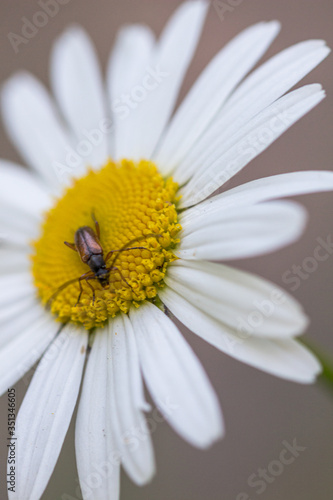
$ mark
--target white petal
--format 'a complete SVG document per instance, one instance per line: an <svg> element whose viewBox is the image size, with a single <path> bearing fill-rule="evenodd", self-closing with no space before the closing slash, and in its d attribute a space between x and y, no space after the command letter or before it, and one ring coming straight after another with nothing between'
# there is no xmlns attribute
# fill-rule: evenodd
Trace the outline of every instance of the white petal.
<svg viewBox="0 0 333 500"><path fill-rule="evenodd" d="M153 67L159 67L167 75L154 92L150 94L151 99L147 99L147 106L143 116L141 136L143 142L141 153L143 157L150 158L165 127L175 105L182 82L195 50L199 39L209 4L203 0L187 1L180 5L171 18L162 32L153 61Z"/></svg>
<svg viewBox="0 0 333 500"><path fill-rule="evenodd" d="M9 208L14 207L31 216L39 221L42 214L45 210L49 209L52 203L52 199L45 185L40 182L38 178L17 164L4 160L0 160L0 194L1 202L6 204Z"/></svg>
<svg viewBox="0 0 333 500"><path fill-rule="evenodd" d="M331 49L325 45L325 40L306 40L287 48L271 58L263 64L246 78L236 90L231 97L227 104L226 108L228 109L236 105L239 110L242 103L241 99L248 99L249 97L261 100L261 106L267 94L271 92L275 92L275 99L279 97L293 86L312 70L329 55Z"/></svg>
<svg viewBox="0 0 333 500"><path fill-rule="evenodd" d="M3 308L9 306L13 303L18 301L21 297L34 296L36 292L32 282L32 277L29 271L23 272L16 272L6 275L0 276L0 308Z"/></svg>
<svg viewBox="0 0 333 500"><path fill-rule="evenodd" d="M130 94L133 88L142 83L143 79L147 73L147 68L151 62L152 55L155 44L155 38L153 33L148 27L140 25L131 25L120 30L109 60L107 75L110 105L113 113L113 118L115 125L114 150L114 155L116 159L127 157L138 157L137 151L140 146L140 107L142 103L134 104L139 109L131 109L122 104L122 96Z"/></svg>
<svg viewBox="0 0 333 500"><path fill-rule="evenodd" d="M301 383L312 383L321 370L318 360L304 346L292 339L262 339L254 336L245 331L240 331L238 337L207 313L193 305L182 296L167 287L160 294L161 299L175 316L190 329L205 340L227 354L242 362L281 378Z"/></svg>
<svg viewBox="0 0 333 500"><path fill-rule="evenodd" d="M144 403L143 394L142 379L140 371L139 359L133 331L130 320L124 315L110 322L108 354L110 358L109 365L109 374L110 394L113 418L113 426L116 445L124 468L134 482L139 485L149 482L155 473L155 464L150 432L143 414L140 409ZM139 406L137 404L140 397Z"/></svg>
<svg viewBox="0 0 333 500"><path fill-rule="evenodd" d="M71 144L69 137L57 114L53 103L43 85L30 74L22 72L7 80L2 91L2 106L4 121L11 138L23 157L31 167L39 173L51 189L56 190L66 181L72 172L66 165L66 156L69 152Z"/></svg>
<svg viewBox="0 0 333 500"><path fill-rule="evenodd" d="M38 360L55 336L59 327L55 322L53 318L40 307L40 312L37 318L29 324L25 324L21 326L21 331L17 331L15 335L2 348L0 352L0 395L17 382L34 364Z"/></svg>
<svg viewBox="0 0 333 500"><path fill-rule="evenodd" d="M103 165L109 156L110 133L106 134L104 130L103 122L109 118L106 112L106 103L100 70L96 54L90 39L84 30L76 25L65 31L58 39L54 45L51 61L51 79L52 87L60 108L64 116L74 132L76 139L76 149L81 156L85 164L97 167ZM80 141L84 141L85 145L81 144Z"/></svg>
<svg viewBox="0 0 333 500"><path fill-rule="evenodd" d="M225 142L241 127L266 107L280 97L299 81L328 55L330 50L322 40L310 40L293 46L281 52L262 65L248 77L244 81L232 95L207 131L203 134L177 169L177 175L181 183L185 182L201 165L215 141Z"/></svg>
<svg viewBox="0 0 333 500"><path fill-rule="evenodd" d="M255 180L241 185L213 197L186 211L182 216L182 222L184 225L200 214L204 214L208 215L236 207L236 208L262 202L273 199L310 193L328 191L333 190L333 172L325 171L300 171L276 175Z"/></svg>
<svg viewBox="0 0 333 500"><path fill-rule="evenodd" d="M132 86L138 84L140 78L144 77L144 67L149 63L155 43L155 37L151 29L144 25L135 24L123 27L118 33L108 62L107 75L109 87L110 99L118 97L125 91L130 91Z"/></svg>
<svg viewBox="0 0 333 500"><path fill-rule="evenodd" d="M9 207L0 201L0 238L6 245L9 244L17 245L27 247L34 240L38 237L41 229L40 224L31 214L24 212L16 207Z"/></svg>
<svg viewBox="0 0 333 500"><path fill-rule="evenodd" d="M277 34L280 28L280 24L274 21L270 23L259 23L246 29L236 37L216 55L200 76L175 114L155 158L156 162L165 170L169 172L176 166L196 142L226 101L228 97L240 81L261 57Z"/></svg>
<svg viewBox="0 0 333 500"><path fill-rule="evenodd" d="M9 248L5 246L0 246L0 276L7 274L19 273L24 272L28 272L30 268L31 264L29 257L27 252L13 248Z"/></svg>
<svg viewBox="0 0 333 500"><path fill-rule="evenodd" d="M6 307L0 307L0 326L1 330L0 339L0 346L4 345L8 340L12 341L13 332L17 333L21 333L22 328L13 328L12 325L14 322L18 323L24 315L25 317L25 323L22 319L22 325L26 326L34 317L38 318L41 314L42 308L38 300L33 293L20 297L11 304ZM6 339L6 331L11 331L11 335L8 335L8 339Z"/></svg>
<svg viewBox="0 0 333 500"><path fill-rule="evenodd" d="M16 337L24 338L24 333L30 325L35 324L40 320L45 313L40 303L32 293L26 297L21 297L16 301L7 306L0 309L0 325L1 329L0 340L0 347L2 348L6 346L10 348L11 344ZM58 329L57 325L54 325L54 332Z"/></svg>
<svg viewBox="0 0 333 500"><path fill-rule="evenodd" d="M297 240L301 235L305 227L306 219L306 212L303 207L293 202L279 201L281 202L270 202L236 208L231 211L223 210L219 211L215 210L207 214L199 206L192 209L197 211L197 215L185 221L180 220L183 227L180 237L180 244L174 253L182 259L224 260L251 257L267 253L276 250Z"/></svg>
<svg viewBox="0 0 333 500"><path fill-rule="evenodd" d="M199 38L209 3L202 0L184 2L175 12L167 24L157 44L152 52L149 65L143 66L144 75L130 90L130 97L131 104L124 104L124 100L115 111L124 114L124 125L119 133L124 133L126 137L118 137L119 144L124 145L127 140L127 153L122 149L117 149L117 158L125 155L134 159L150 158L173 110L184 76L191 60ZM139 60L142 64L149 57L150 41L145 46L145 50ZM129 124L129 130L125 129L125 122ZM133 132L135 137L132 145ZM140 89L137 95L137 85ZM142 40L139 36L140 44Z"/></svg>
<svg viewBox="0 0 333 500"><path fill-rule="evenodd" d="M79 391L85 357L88 335L85 331L70 327L65 327L59 336L52 344L43 357L35 373L20 409L16 423L17 450L16 459L17 476L16 481L16 492L8 494L10 500L18 499L22 500L39 499L45 489L56 463L66 434L68 429Z"/></svg>
<svg viewBox="0 0 333 500"><path fill-rule="evenodd" d="M171 320L156 307L150 303L146 303L136 310L131 310L130 315L137 343L143 373L149 390L163 415L173 428L185 439L193 445L202 448L208 447L223 435L223 427L222 418L218 402L207 376L195 355Z"/></svg>
<svg viewBox="0 0 333 500"><path fill-rule="evenodd" d="M190 206L206 198L237 173L254 158L263 151L294 123L308 112L325 97L320 85L308 85L287 94L261 112L237 131L228 142L218 141L214 145L214 150L209 154L199 170L180 192L183 196L181 206Z"/></svg>
<svg viewBox="0 0 333 500"><path fill-rule="evenodd" d="M200 261L177 261L169 267L165 282L173 290L184 297L188 302L202 310L239 335L245 330L250 332L252 336L259 336L276 338L293 336L302 333L307 325L307 320L299 303L290 295L276 285L257 276L219 264Z"/></svg>
<svg viewBox="0 0 333 500"><path fill-rule="evenodd" d="M108 329L97 331L88 361L83 383L78 412L75 431L75 444L77 465L81 489L84 500L118 500L120 483L119 474L120 470L119 459L116 449L115 438L113 431L113 415L110 406L110 393L108 379L108 373L110 360L108 350Z"/></svg>

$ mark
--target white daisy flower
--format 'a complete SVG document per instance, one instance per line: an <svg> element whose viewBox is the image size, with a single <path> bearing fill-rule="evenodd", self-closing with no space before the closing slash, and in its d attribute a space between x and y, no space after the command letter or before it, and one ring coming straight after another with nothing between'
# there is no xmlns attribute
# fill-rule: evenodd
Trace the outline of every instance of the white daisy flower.
<svg viewBox="0 0 333 500"><path fill-rule="evenodd" d="M77 399L90 338L91 350L84 375L76 426L77 465L84 499L118 499L120 464L136 484L144 485L155 473L154 454L144 413L147 409L141 374L155 403L169 424L192 445L205 449L223 436L223 422L218 400L201 365L166 312L170 312L196 334L234 358L279 377L303 383L312 383L321 369L317 359L294 338L305 330L307 320L300 305L288 294L262 278L211 261L251 257L275 250L299 238L305 223L305 210L295 202L273 201L279 198L333 189L333 173L320 171L291 173L256 180L209 198L214 192L325 97L320 84L307 85L285 94L328 55L329 50L321 40L305 41L282 51L247 76L279 32L279 22L258 23L242 32L214 57L171 118L180 86L199 39L208 4L201 0L185 2L174 14L157 42L148 27L137 25L125 27L118 36L108 64L105 93L92 43L81 27L70 28L56 41L51 58L51 81L55 103L41 83L29 74L21 73L7 81L2 91L2 109L8 133L32 171L1 159L1 234L0 322L2 327L0 356L1 394L14 384L41 358L17 417L16 491L9 491L10 499L39 500L54 469Z"/></svg>

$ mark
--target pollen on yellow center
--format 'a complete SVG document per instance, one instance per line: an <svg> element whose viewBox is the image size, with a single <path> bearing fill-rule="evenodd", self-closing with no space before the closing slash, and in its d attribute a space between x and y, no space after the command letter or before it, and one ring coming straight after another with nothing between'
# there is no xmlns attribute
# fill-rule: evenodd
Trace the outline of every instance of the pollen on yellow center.
<svg viewBox="0 0 333 500"><path fill-rule="evenodd" d="M33 243L32 268L35 286L43 303L49 305L51 310L61 322L71 322L84 325L88 329L103 325L109 317L113 317L120 311L127 313L132 303L137 307L146 300L156 301L159 288L164 286L163 280L169 263L176 259L172 251L179 241L177 237L181 227L177 220L177 196L178 185L170 178L164 179L158 171L154 163L144 160L136 163L128 160L123 160L118 163L110 161L99 171L90 170L86 176L73 182L73 184L46 214L39 239ZM74 243L74 235L81 226L89 226L95 231L92 213L100 226L100 242L104 252L104 259L110 251L119 249L135 238L140 240L129 246L139 246L145 248L114 253L106 263L107 268L112 265L117 269L111 269L108 278L108 283L103 288L96 278L88 281L82 280L83 293L78 304L80 290L79 281L75 279L90 271L89 266L83 263L79 254L66 246L63 241ZM95 289L95 300L93 303L93 293L89 284ZM71 279L75 282L66 285Z"/></svg>

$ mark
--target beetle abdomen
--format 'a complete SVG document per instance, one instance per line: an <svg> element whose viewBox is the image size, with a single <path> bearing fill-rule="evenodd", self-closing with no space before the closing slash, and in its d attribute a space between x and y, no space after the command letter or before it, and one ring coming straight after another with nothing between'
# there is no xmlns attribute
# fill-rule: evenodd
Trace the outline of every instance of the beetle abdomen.
<svg viewBox="0 0 333 500"><path fill-rule="evenodd" d="M101 245L93 229L88 226L83 226L78 229L75 233L74 240L76 248L80 256L81 260L86 264L92 255L103 255L103 250Z"/></svg>

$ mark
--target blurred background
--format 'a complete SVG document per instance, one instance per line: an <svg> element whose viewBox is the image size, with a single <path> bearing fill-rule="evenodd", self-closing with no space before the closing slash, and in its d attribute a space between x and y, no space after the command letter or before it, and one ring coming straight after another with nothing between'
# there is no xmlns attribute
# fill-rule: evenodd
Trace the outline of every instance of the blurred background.
<svg viewBox="0 0 333 500"><path fill-rule="evenodd" d="M181 440L165 423L156 423L153 434L157 464L157 474L149 486L138 488L123 473L120 499L189 500L252 500L259 497L263 500L331 500L333 496L333 394L322 385L304 386L280 380L242 364L221 353L182 327L185 337L199 356L218 394L225 417L226 433L225 439L206 452L195 450ZM96 45L103 71L116 33L122 24L136 22L149 24L158 35L173 10L182 2L157 0L69 0L27 44L21 44L16 55L8 37L9 32L21 34L23 16L30 20L41 5L35 0L0 0L0 82L17 70L27 69L48 85L49 56L53 41L70 23L78 23L85 27ZM282 21L282 31L262 60L295 43L310 38L323 38L333 46L333 3L329 0L310 2L281 0L276 2L261 0L225 0L227 7L222 17L211 4L200 44L183 85L180 98L184 95L213 55L242 29L258 21L276 19ZM264 176L297 170L324 169L333 170L332 155L332 105L333 99L332 55L301 82L303 83L321 82L328 93L326 100L302 119L238 175L229 186ZM333 193L302 196L299 200L309 209L310 217L306 232L298 242L276 253L231 264L258 274L290 290L282 281L282 275L294 265L303 265L304 259L312 256L319 238L333 237ZM333 358L333 255L320 263L317 269L301 282L294 295L304 306L311 320L306 336ZM57 466L42 499L71 500L79 499L77 473L75 464L73 420ZM274 460L278 460L287 440L291 445L294 439L303 449L295 459L274 477L270 474L263 493L258 494L259 487L250 487L248 480L257 476L260 468L266 469ZM0 499L6 499L7 397L0 398ZM16 161L21 160L8 140L1 125L1 157ZM21 403L30 375L17 384L17 403Z"/></svg>

